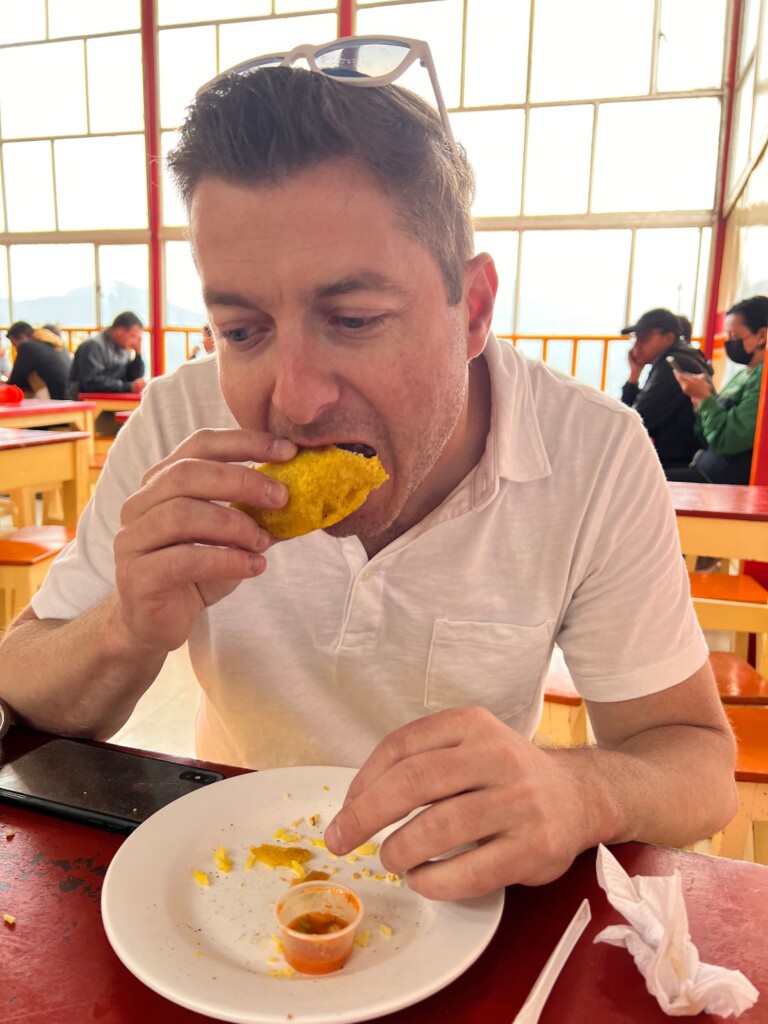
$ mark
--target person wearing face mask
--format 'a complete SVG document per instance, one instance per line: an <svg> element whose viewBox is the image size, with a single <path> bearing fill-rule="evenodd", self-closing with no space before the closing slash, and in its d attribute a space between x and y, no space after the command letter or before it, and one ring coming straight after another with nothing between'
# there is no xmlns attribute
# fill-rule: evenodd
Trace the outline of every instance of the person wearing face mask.
<svg viewBox="0 0 768 1024"><path fill-rule="evenodd" d="M728 359L744 368L736 372L717 396L713 395L704 376L675 372L675 376L682 390L691 399L696 415L695 432L704 444L694 457L689 467L668 472L667 480L729 484L749 484L752 455L768 329L768 296L754 296L736 303L727 312L725 324L728 336L725 346Z"/></svg>

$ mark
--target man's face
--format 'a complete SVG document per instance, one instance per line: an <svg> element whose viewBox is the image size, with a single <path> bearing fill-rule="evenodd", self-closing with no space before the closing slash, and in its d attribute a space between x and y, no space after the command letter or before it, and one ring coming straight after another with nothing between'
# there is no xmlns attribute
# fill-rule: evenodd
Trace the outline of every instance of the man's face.
<svg viewBox="0 0 768 1024"><path fill-rule="evenodd" d="M337 442L366 445L375 450L391 478L356 512L329 533L377 538L406 511L400 522L413 522L435 505L430 500L452 460L460 459L467 442L467 303L449 306L441 272L428 251L399 228L392 203L362 168L341 163L316 167L275 186L239 187L214 179L199 184L190 211L192 239L218 353L220 381L224 398L240 425L290 438L302 448Z"/></svg>
<svg viewBox="0 0 768 1024"><path fill-rule="evenodd" d="M676 337L674 332L669 331L665 332L659 329L638 331L635 336L635 340L631 350L631 357L640 365L648 365L654 362L658 357L672 346Z"/></svg>
<svg viewBox="0 0 768 1024"><path fill-rule="evenodd" d="M120 347L124 349L133 348L135 351L141 344L143 336L143 328L137 325L130 327L119 327L110 329L110 335L115 343Z"/></svg>

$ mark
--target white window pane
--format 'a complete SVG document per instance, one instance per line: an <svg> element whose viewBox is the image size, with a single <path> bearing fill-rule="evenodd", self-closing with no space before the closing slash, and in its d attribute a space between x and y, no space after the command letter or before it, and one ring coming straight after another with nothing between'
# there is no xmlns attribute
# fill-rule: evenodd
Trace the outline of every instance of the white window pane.
<svg viewBox="0 0 768 1024"><path fill-rule="evenodd" d="M3 199L4 192L3 188L2 165L2 152L0 149L0 232L6 230L5 217L5 205Z"/></svg>
<svg viewBox="0 0 768 1024"><path fill-rule="evenodd" d="M3 136L5 139L83 133L86 129L85 77L84 70L84 49L81 41L51 43L22 47L16 50L5 50L0 53L0 106Z"/></svg>
<svg viewBox="0 0 768 1024"><path fill-rule="evenodd" d="M426 40L430 46L439 82L447 107L459 106L460 94L462 30L463 8L461 0L443 0L439 3L427 2L375 9L359 10L357 18L357 34L375 34L411 37ZM427 72L415 65L397 82L420 95L434 105L433 93Z"/></svg>
<svg viewBox="0 0 768 1024"><path fill-rule="evenodd" d="M757 40L761 0L742 0L741 25L741 33L739 51L739 74L743 71L755 50Z"/></svg>
<svg viewBox="0 0 768 1024"><path fill-rule="evenodd" d="M56 226L53 187L51 144L47 141L19 143L7 143L3 145L3 160L5 175L6 206L9 231L41 231L54 230Z"/></svg>
<svg viewBox="0 0 768 1024"><path fill-rule="evenodd" d="M517 232L509 231L476 231L475 236L475 252L488 251L493 257L499 277L499 283L492 324L492 329L497 333L512 333L514 329L514 306L516 287L519 236Z"/></svg>
<svg viewBox="0 0 768 1024"><path fill-rule="evenodd" d="M147 227L147 213L144 136L128 135L54 141L59 226L61 230Z"/></svg>
<svg viewBox="0 0 768 1024"><path fill-rule="evenodd" d="M121 31L140 28L140 0L48 0L49 33L51 37L85 35Z"/></svg>
<svg viewBox="0 0 768 1024"><path fill-rule="evenodd" d="M158 25L186 24L243 17L253 17L269 15L271 11L271 0L217 0L214 6L210 0L158 0L157 10Z"/></svg>
<svg viewBox="0 0 768 1024"><path fill-rule="evenodd" d="M148 246L141 244L135 245L103 245L98 248L99 274L100 324L110 324L119 313L128 310L135 312L146 325L149 318L148 283Z"/></svg>
<svg viewBox="0 0 768 1024"><path fill-rule="evenodd" d="M493 0L469 0L467 10L464 104L468 106L498 105L524 102L526 93L530 8L530 0L508 0L502 5Z"/></svg>
<svg viewBox="0 0 768 1024"><path fill-rule="evenodd" d="M636 234L630 310L630 319L633 324L643 312L652 308L665 307L692 319L694 311L696 282L699 254L699 228L694 228L680 229L664 229L638 230Z"/></svg>
<svg viewBox="0 0 768 1024"><path fill-rule="evenodd" d="M754 65L737 91L735 98L728 172L729 188L733 187L746 169L750 155L750 141L754 94Z"/></svg>
<svg viewBox="0 0 768 1024"><path fill-rule="evenodd" d="M520 297L518 332L528 334L541 331L553 334L569 334L574 331L586 334L617 333L624 325L631 233L623 230L603 230L575 231L529 231L522 234Z"/></svg>
<svg viewBox="0 0 768 1024"><path fill-rule="evenodd" d="M336 13L328 14L309 15L305 17L277 18L253 22L222 25L219 30L219 55L220 69L224 70L251 57L274 52L287 51L304 42L320 44L336 38Z"/></svg>
<svg viewBox="0 0 768 1024"><path fill-rule="evenodd" d="M200 281L192 256L191 248L188 242L172 241L165 244L166 322L168 326L184 326L199 325L206 322L207 316L203 302Z"/></svg>
<svg viewBox="0 0 768 1024"><path fill-rule="evenodd" d="M524 210L526 214L587 213L594 110L592 106L557 107L533 108L529 114L529 122Z"/></svg>
<svg viewBox="0 0 768 1024"><path fill-rule="evenodd" d="M757 65L753 122L753 148L757 147L760 141L768 137L768 0L766 0L763 11L762 36L760 58Z"/></svg>
<svg viewBox="0 0 768 1024"><path fill-rule="evenodd" d="M597 212L624 211L712 209L715 199L715 185L721 104L718 99L702 98L603 104L599 109L593 185L592 209Z"/></svg>
<svg viewBox="0 0 768 1024"><path fill-rule="evenodd" d="M139 34L131 34L87 40L87 56L89 119L90 131L94 133L132 131L140 131L144 129L141 40ZM119 88L115 88L115 68L119 68Z"/></svg>
<svg viewBox="0 0 768 1024"><path fill-rule="evenodd" d="M10 247L10 266L13 285L13 310L15 319L24 319L32 323L57 322L71 326L90 327L96 324L94 248L89 244L46 244L42 245L14 245Z"/></svg>
<svg viewBox="0 0 768 1024"><path fill-rule="evenodd" d="M536 0L531 85L531 100L538 101L646 94L649 90L654 0L584 0L565 3L561 0Z"/></svg>
<svg viewBox="0 0 768 1024"><path fill-rule="evenodd" d="M695 309L692 325L694 336L702 336L705 328L705 320L707 303L709 294L710 278L710 263L712 232L711 228L703 228L701 232L701 241L699 263L699 271Z"/></svg>
<svg viewBox="0 0 768 1024"><path fill-rule="evenodd" d="M17 0L0 0L0 44L7 44L44 39L46 33L45 0L26 0L22 3Z"/></svg>
<svg viewBox="0 0 768 1024"><path fill-rule="evenodd" d="M167 154L177 145L179 138L179 132L165 132L161 134L162 162L161 194L162 208L162 223L167 226L186 226L188 220L186 209L179 195L177 188L167 167Z"/></svg>
<svg viewBox="0 0 768 1024"><path fill-rule="evenodd" d="M451 114L451 124L455 136L465 147L477 179L477 191L472 210L474 217L515 215L520 213L524 124L524 112L519 110L507 111L482 111Z"/></svg>
<svg viewBox="0 0 768 1024"><path fill-rule="evenodd" d="M662 6L657 75L657 88L661 91L676 91L721 86L723 74L723 52L726 28L726 0L663 0Z"/></svg>
<svg viewBox="0 0 768 1024"><path fill-rule="evenodd" d="M741 254L738 283L736 295L740 298L744 298L759 294L768 294L768 271L765 254L768 250L768 225L762 224L753 224L744 228L741 233Z"/></svg>
<svg viewBox="0 0 768 1024"><path fill-rule="evenodd" d="M336 16L334 0L275 0L275 14L280 15L290 13L317 11L333 11L335 18Z"/></svg>
<svg viewBox="0 0 768 1024"><path fill-rule="evenodd" d="M0 323L10 326L11 320L9 297L8 270L7 259L7 248L4 246L0 246Z"/></svg>
<svg viewBox="0 0 768 1024"><path fill-rule="evenodd" d="M216 74L216 31L214 27L200 27L188 29L159 31L159 75L160 119L161 127L179 127L184 120L186 109L193 100L197 89Z"/></svg>

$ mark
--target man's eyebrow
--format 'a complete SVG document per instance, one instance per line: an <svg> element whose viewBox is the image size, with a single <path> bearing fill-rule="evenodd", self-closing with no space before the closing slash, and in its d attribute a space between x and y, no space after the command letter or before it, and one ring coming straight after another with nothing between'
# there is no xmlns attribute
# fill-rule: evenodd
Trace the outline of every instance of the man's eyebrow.
<svg viewBox="0 0 768 1024"><path fill-rule="evenodd" d="M253 301L246 296L236 293L208 289L204 291L203 299L206 306L236 306L250 308L253 306Z"/></svg>
<svg viewBox="0 0 768 1024"><path fill-rule="evenodd" d="M366 271L358 274L354 274L323 286L318 287L314 292L315 298L322 299L357 291L386 291L392 293L403 294L404 290L401 286L389 278L375 271Z"/></svg>

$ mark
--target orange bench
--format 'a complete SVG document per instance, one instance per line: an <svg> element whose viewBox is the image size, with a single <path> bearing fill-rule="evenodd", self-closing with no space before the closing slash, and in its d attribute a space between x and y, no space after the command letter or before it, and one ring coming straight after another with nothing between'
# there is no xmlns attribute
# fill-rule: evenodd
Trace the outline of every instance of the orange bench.
<svg viewBox="0 0 768 1024"><path fill-rule="evenodd" d="M752 578L743 574L732 575L713 573L705 573L689 572L691 595L694 599L703 599L721 601L768 603L768 591Z"/></svg>
<svg viewBox="0 0 768 1024"><path fill-rule="evenodd" d="M735 773L739 797L739 808L734 818L723 830L712 837L711 850L712 854L738 859L754 859L757 863L768 864L768 706L728 704L725 709L737 740L737 758Z"/></svg>
<svg viewBox="0 0 768 1024"><path fill-rule="evenodd" d="M75 531L56 525L23 527L0 537L0 629L5 629L16 615L27 605L42 583L52 562L57 555L75 535Z"/></svg>
<svg viewBox="0 0 768 1024"><path fill-rule="evenodd" d="M755 705L768 704L768 681L744 659L736 654L725 652L711 652L709 658L722 702L729 704L750 704Z"/></svg>

